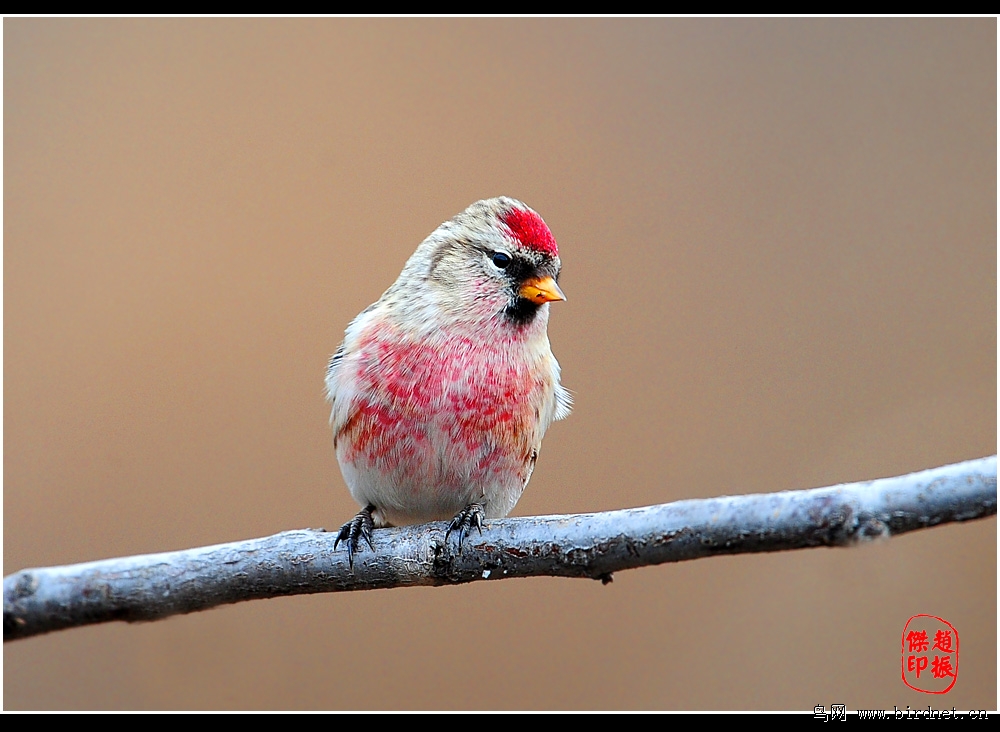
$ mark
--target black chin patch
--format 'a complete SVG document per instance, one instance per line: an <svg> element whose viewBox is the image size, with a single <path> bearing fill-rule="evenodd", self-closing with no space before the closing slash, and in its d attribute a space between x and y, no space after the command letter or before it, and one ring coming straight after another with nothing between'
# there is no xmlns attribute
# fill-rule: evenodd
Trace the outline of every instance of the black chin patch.
<svg viewBox="0 0 1000 732"><path fill-rule="evenodd" d="M528 299L517 297L504 311L505 317L511 322L517 325L524 325L530 323L535 317L540 306Z"/></svg>

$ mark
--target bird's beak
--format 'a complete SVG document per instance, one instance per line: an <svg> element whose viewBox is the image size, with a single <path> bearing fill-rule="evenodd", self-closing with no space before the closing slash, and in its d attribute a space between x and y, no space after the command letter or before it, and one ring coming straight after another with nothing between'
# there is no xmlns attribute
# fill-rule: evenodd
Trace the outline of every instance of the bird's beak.
<svg viewBox="0 0 1000 732"><path fill-rule="evenodd" d="M566 297L559 287L555 280L550 275L545 277L533 278L526 281L522 284L519 290L519 296L540 305L541 304L552 301L565 301Z"/></svg>

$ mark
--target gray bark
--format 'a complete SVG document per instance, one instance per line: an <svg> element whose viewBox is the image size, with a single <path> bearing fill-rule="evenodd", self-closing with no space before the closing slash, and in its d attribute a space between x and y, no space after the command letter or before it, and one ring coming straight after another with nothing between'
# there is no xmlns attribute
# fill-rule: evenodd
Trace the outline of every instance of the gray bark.
<svg viewBox="0 0 1000 732"><path fill-rule="evenodd" d="M994 456L902 476L816 489L701 499L599 513L502 519L485 522L482 535L472 530L459 553L454 532L446 543L444 522L374 531L374 553L363 542L350 569L343 544L334 551L335 533L312 530L287 531L268 537L180 551L120 558L65 566L22 570L4 578L4 642L57 630L113 620L147 621L247 600L308 593L447 584L530 576L585 577L609 582L614 571L716 555L777 551L821 546L846 547L948 522L965 521L997 514L997 460Z"/></svg>

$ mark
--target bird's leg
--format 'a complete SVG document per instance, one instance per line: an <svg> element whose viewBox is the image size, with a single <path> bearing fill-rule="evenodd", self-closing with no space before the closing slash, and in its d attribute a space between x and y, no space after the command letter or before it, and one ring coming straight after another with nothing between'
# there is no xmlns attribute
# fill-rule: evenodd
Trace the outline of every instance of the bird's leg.
<svg viewBox="0 0 1000 732"><path fill-rule="evenodd" d="M371 550L375 551L372 541L371 534L374 527L372 513L375 509L375 505L369 504L359 512L356 516L341 527L335 542L334 549L336 550L341 540L345 541L348 553L349 565L353 571L353 558L355 551L359 548L360 539L364 538Z"/></svg>
<svg viewBox="0 0 1000 732"><path fill-rule="evenodd" d="M460 552L466 532L473 527L477 528L481 536L482 534L482 521L485 515L483 504L477 503L471 503L463 509L452 519L447 530L445 539L446 543L452 531L458 531L458 547Z"/></svg>

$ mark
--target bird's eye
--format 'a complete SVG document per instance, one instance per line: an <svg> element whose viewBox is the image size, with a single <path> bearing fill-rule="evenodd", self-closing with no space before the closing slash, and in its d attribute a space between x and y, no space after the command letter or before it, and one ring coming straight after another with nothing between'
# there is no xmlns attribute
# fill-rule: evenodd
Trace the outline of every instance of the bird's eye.
<svg viewBox="0 0 1000 732"><path fill-rule="evenodd" d="M511 257L507 254L499 251L491 253L491 261L493 265L500 269L506 269L511 262Z"/></svg>

